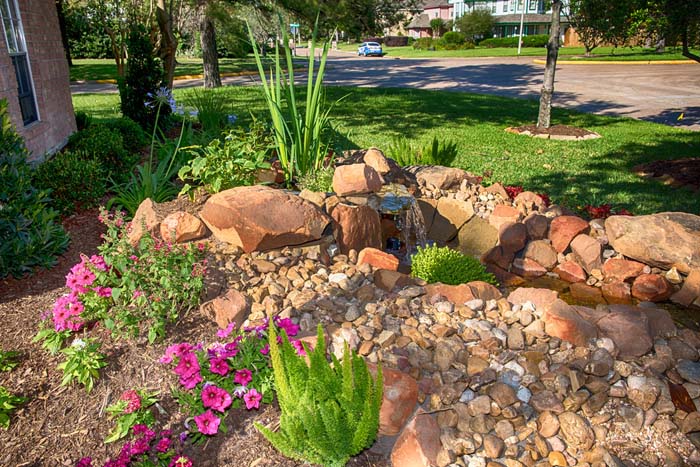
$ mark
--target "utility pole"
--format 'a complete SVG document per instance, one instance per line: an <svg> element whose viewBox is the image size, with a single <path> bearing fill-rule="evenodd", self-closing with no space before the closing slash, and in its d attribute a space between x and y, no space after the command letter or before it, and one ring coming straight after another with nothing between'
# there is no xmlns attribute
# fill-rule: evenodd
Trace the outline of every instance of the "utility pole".
<svg viewBox="0 0 700 467"><path fill-rule="evenodd" d="M519 32L519 38L517 54L519 57L521 53L521 51L522 42L524 23L524 17L525 11L529 5L529 0L522 0L523 2L523 6L521 10L521 14Z"/></svg>

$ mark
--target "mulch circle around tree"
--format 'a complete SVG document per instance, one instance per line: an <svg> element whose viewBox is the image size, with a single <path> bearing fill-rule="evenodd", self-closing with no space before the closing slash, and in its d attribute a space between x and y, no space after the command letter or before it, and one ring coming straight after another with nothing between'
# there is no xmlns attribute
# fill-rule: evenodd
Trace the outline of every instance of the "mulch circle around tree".
<svg viewBox="0 0 700 467"><path fill-rule="evenodd" d="M700 190L700 158L685 158L674 160L661 160L639 165L633 168L634 172L643 177L659 179L663 183L679 187L684 186L688 187L696 191Z"/></svg>
<svg viewBox="0 0 700 467"><path fill-rule="evenodd" d="M52 270L42 270L22 279L0 280L0 316L4 317L0 330L0 350L20 351L20 365L10 372L0 372L0 384L13 393L27 398L28 402L13 413L9 429L0 431L0 465L21 467L70 466L83 457L92 456L95 465L101 465L108 457L115 458L124 440L109 444L102 442L115 425L104 409L116 401L124 391L137 388L160 393L161 410L155 411L159 428L169 428L178 434L184 430L185 417L171 396L171 387L177 384L177 378L169 367L158 362L168 345L179 342L210 342L215 340L216 324L206 318L196 310L191 311L169 328L165 341L149 345L145 338L133 340L111 340L105 330L93 329L92 334L105 334L101 351L107 355L108 363L90 394L80 385L61 386L61 372L55 368L61 360L61 356L52 356L32 340L38 331L41 315L52 308L55 299L67 292L65 277L72 266L80 261L80 253L91 255L96 253L104 229L97 219L98 210L91 210L66 218L63 223L72 238L70 247ZM228 465L267 467L292 467L300 464L281 455L258 432L253 423L268 425L279 422L279 408L274 404L249 411L243 409L231 410L226 419L228 433L215 436L202 445L188 447L185 452L198 466L213 467ZM351 460L348 465L354 467L388 467L387 452L380 454L367 450Z"/></svg>
<svg viewBox="0 0 700 467"><path fill-rule="evenodd" d="M509 127L505 129L506 132L528 136L539 138L561 140L580 140L600 138L601 136L594 132L581 128L565 125L553 125L548 128L541 128L534 125L525 125L517 127Z"/></svg>

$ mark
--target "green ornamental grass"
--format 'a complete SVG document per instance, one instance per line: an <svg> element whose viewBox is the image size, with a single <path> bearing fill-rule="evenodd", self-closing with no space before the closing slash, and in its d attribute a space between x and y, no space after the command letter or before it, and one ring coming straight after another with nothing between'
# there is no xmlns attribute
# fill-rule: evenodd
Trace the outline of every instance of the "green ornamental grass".
<svg viewBox="0 0 700 467"><path fill-rule="evenodd" d="M474 281L483 281L491 284L498 285L494 275L486 271L484 266L476 259L465 255L448 247L440 247L433 245L423 248L418 246L418 252L411 256L412 266L411 276L422 278L429 283L441 282L445 284L456 285Z"/></svg>

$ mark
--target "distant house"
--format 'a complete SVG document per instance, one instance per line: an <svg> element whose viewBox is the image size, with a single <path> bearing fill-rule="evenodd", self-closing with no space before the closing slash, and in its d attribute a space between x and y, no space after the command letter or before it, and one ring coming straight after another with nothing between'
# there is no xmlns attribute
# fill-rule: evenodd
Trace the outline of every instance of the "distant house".
<svg viewBox="0 0 700 467"><path fill-rule="evenodd" d="M7 99L10 116L18 131L24 138L32 159L40 159L48 152L52 152L62 147L76 127L69 85L69 72L61 37L55 0L0 0L0 19L3 33L0 37L0 99Z"/></svg>
<svg viewBox="0 0 700 467"><path fill-rule="evenodd" d="M406 28L408 35L415 38L428 37L432 37L433 33L429 23L434 19L439 18L446 22L453 19L453 6L446 0L427 0L423 2L421 13L415 15L409 24Z"/></svg>

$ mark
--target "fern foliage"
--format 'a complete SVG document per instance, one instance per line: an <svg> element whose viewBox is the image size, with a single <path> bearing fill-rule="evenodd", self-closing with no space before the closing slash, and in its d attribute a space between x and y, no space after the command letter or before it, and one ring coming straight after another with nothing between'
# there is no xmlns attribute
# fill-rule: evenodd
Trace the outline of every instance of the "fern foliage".
<svg viewBox="0 0 700 467"><path fill-rule="evenodd" d="M345 465L349 459L371 445L376 438L379 424L379 411L382 400L382 370L378 366L376 379L372 377L364 360L345 346L342 362L332 355L332 362L327 361L325 340L322 329L319 324L317 344L313 351L304 345L309 361L298 355L284 332L279 346L275 326L270 327L270 354L274 374L276 391L281 410L280 429L277 433L257 423L258 430L285 456L298 460L331 467L340 467Z"/></svg>

